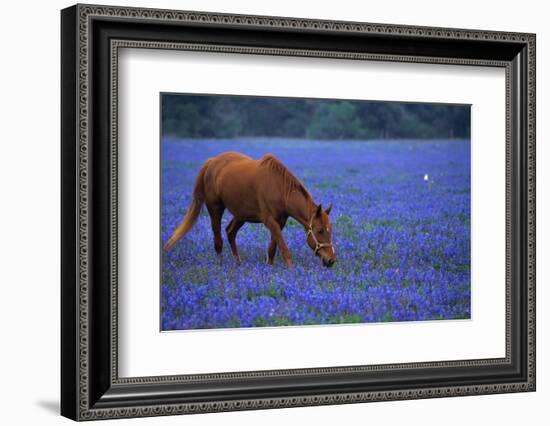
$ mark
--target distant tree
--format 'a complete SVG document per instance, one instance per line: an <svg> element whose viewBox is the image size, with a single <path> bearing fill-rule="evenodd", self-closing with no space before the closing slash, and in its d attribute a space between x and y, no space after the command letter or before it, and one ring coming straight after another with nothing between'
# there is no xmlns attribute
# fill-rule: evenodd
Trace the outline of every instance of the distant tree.
<svg viewBox="0 0 550 426"><path fill-rule="evenodd" d="M355 105L349 101L329 102L326 101L321 103L314 113L306 133L308 137L316 139L350 139L363 137L361 125Z"/></svg>
<svg viewBox="0 0 550 426"><path fill-rule="evenodd" d="M361 117L364 121L370 137L384 139L398 137L400 123L403 118L403 109L402 104L385 102L366 102L362 109Z"/></svg>
<svg viewBox="0 0 550 426"><path fill-rule="evenodd" d="M239 136L241 134L243 125L242 120L242 115L234 106L234 104L230 98L226 97L218 97L213 109L214 111L212 118L212 124L215 128L213 135L224 138L231 138Z"/></svg>
<svg viewBox="0 0 550 426"><path fill-rule="evenodd" d="M374 139L413 138L427 139L434 138L470 138L470 107L464 105L336 100L324 100L289 98L213 95L174 95L164 94L162 98L162 131L164 135L186 138L213 138L268 137L331 139Z"/></svg>

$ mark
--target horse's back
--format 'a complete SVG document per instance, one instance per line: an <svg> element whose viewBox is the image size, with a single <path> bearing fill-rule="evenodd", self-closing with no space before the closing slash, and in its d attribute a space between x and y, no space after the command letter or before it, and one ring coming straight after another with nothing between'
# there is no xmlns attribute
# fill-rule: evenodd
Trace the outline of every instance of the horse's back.
<svg viewBox="0 0 550 426"><path fill-rule="evenodd" d="M221 203L237 218L247 221L259 221L262 209L268 209L276 213L284 209L284 201L288 191L294 188L299 182L273 154L267 154L258 160L254 160L246 155L236 152L225 152L209 160L205 180L206 185L210 190L207 198L213 203Z"/></svg>
<svg viewBox="0 0 550 426"><path fill-rule="evenodd" d="M266 182L271 186L278 180L273 177L287 169L273 154L266 154L257 161L243 154L236 152L229 152L220 155L219 161L223 168L218 173L218 182L222 188L228 186L232 189L237 188L248 191L250 193L260 191L265 192L265 184Z"/></svg>
<svg viewBox="0 0 550 426"><path fill-rule="evenodd" d="M241 217L248 220L257 220L257 209L256 190L255 183L256 179L257 161L243 154L236 152L225 152L209 160L207 173L205 177L207 186L211 189L209 197L213 202L221 202L234 216Z"/></svg>
<svg viewBox="0 0 550 426"><path fill-rule="evenodd" d="M228 168L232 169L236 167L246 167L246 164L254 161L249 157L238 152L225 152L207 160L206 164L208 166L206 175L208 180L217 180L221 175L225 174Z"/></svg>
<svg viewBox="0 0 550 426"><path fill-rule="evenodd" d="M245 161L254 161L252 158L246 155L239 152L233 151L227 151L229 152L224 152L210 159L220 164L225 164L238 162Z"/></svg>

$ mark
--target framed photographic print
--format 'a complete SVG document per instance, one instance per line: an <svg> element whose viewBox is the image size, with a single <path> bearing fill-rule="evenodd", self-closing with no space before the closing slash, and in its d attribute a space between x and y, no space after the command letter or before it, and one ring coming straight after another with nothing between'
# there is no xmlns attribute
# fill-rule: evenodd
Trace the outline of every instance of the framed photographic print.
<svg viewBox="0 0 550 426"><path fill-rule="evenodd" d="M535 35L531 34L87 5L76 5L61 11L62 85L62 370L61 413L74 420L85 420L514 392L535 391Z"/></svg>

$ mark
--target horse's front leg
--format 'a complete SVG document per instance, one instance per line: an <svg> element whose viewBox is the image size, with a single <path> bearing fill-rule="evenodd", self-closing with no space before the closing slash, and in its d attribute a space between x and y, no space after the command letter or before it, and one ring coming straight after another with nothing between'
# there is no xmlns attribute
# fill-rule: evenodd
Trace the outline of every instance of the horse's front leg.
<svg viewBox="0 0 550 426"><path fill-rule="evenodd" d="M274 262L274 258L276 254L277 248L277 244L276 240L275 240L272 235L270 243L268 247L267 256L267 264L272 265ZM281 231L283 230L285 225L286 225L287 218L285 218L279 221L278 221Z"/></svg>
<svg viewBox="0 0 550 426"><path fill-rule="evenodd" d="M292 262L290 252L283 238L282 233L282 229L280 223L272 217L267 217L264 221L264 223L271 233L271 240L276 242L274 243L276 244L275 248L278 246L281 252L281 254L288 268L292 268ZM268 263L269 261L269 248L268 250ZM272 244L270 242L270 249Z"/></svg>

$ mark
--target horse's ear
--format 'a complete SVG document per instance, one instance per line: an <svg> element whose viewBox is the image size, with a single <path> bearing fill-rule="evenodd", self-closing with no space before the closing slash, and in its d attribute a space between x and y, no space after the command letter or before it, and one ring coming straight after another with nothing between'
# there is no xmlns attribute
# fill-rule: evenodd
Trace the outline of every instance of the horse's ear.
<svg viewBox="0 0 550 426"><path fill-rule="evenodd" d="M330 213L332 208L332 204L330 204L328 208L325 209L325 212L328 216Z"/></svg>
<svg viewBox="0 0 550 426"><path fill-rule="evenodd" d="M318 217L320 217L322 212L322 206L320 203L317 208L316 215Z"/></svg>

